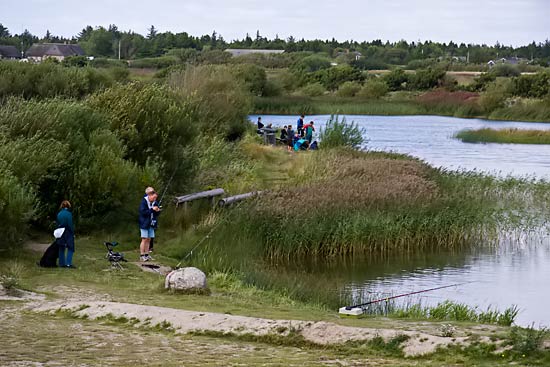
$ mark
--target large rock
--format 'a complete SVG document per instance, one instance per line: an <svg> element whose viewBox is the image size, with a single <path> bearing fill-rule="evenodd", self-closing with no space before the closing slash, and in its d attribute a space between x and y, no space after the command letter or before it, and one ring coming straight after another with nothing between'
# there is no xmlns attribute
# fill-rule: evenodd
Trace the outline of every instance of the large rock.
<svg viewBox="0 0 550 367"><path fill-rule="evenodd" d="M171 272L166 276L165 283L165 288L175 292L207 292L207 286L206 275L200 269L193 267L187 267L178 269Z"/></svg>

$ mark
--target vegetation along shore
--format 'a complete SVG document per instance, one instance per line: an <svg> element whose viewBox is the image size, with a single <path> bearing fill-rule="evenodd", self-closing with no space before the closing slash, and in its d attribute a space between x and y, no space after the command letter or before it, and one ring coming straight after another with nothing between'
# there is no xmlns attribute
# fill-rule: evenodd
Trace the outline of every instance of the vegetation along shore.
<svg viewBox="0 0 550 367"><path fill-rule="evenodd" d="M456 138L462 140L463 142L476 143L497 143L520 144L550 144L550 131L540 130L508 129L494 129L487 128L483 129L462 131L456 134Z"/></svg>
<svg viewBox="0 0 550 367"><path fill-rule="evenodd" d="M195 366L205 362L256 365L276 359L285 365L359 365L370 363L392 365L547 365L550 361L550 338L546 329L513 325L519 311L513 304L487 309L443 300L435 306L382 302L359 319L338 318L337 308L379 298L378 294L354 292L301 267L301 262L320 263L388 258L391 254L418 254L431 250L456 251L495 245L504 231L524 231L544 227L550 193L549 182L509 178L497 178L473 172L450 172L405 155L358 150L365 144L363 131L351 121L341 120L336 114L427 114L550 122L548 60L550 44L534 45L537 63L486 65L485 58L523 50L471 45L471 60L458 62L445 56L449 45L426 44L421 54L417 45L340 43L278 40L285 53L235 56L225 49L272 47L275 41L259 36L228 44L214 35L202 38L151 31L148 38L113 28L85 28L77 37L87 54L58 59L0 60L0 219L4 229L0 250L0 318L8 339L0 360L15 364L95 364L100 353L113 365L180 365L183 359ZM262 192L250 199L222 209L200 201L179 208L165 199L153 256L162 266L195 266L207 273L209 290L201 294L176 294L165 292L163 275L142 271L138 258L137 209L147 185L168 190L166 198L221 187L229 195ZM288 152L283 146L266 146L247 117L252 113L334 114L323 130L317 151ZM43 269L35 264L51 241L57 207L64 198L72 202L76 234L75 269ZM117 241L129 262L121 272L108 267L103 241ZM29 48L41 40L29 34L13 36L0 27L1 41ZM64 343L67 329L85 352ZM113 55L112 39L120 40L119 55ZM497 132L497 136L517 136L519 131ZM182 320L191 320L199 326L191 330ZM360 58L353 49L361 50L370 58Z"/></svg>

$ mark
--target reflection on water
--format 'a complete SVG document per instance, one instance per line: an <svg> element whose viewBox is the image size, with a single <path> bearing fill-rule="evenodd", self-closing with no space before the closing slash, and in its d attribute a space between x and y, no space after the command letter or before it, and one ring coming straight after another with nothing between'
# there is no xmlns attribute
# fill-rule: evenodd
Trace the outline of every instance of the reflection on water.
<svg viewBox="0 0 550 367"><path fill-rule="evenodd" d="M415 296L414 301L420 300L424 305L434 305L445 300L450 300L485 309L491 305L502 310L515 304L521 309L515 323L522 325L550 325L550 236L542 230L538 233L503 235L498 245L494 246L483 245L454 252L433 252L360 259L309 263L289 266L289 272L303 273L327 280L327 284L335 284L341 292L349 292L358 300L370 292L381 294L400 294L458 283L467 283L456 287L443 289ZM477 170L503 176L527 176L542 179L550 179L550 146L498 144L466 144L452 138L461 129L495 128L550 129L550 124L488 121L476 119L465 119L431 116L347 116L347 120L356 122L367 130L368 149L390 151L408 154L422 159L434 166L449 169ZM264 116L264 122L282 126L296 121L296 116ZM323 126L330 116L308 116L306 120L314 120L317 126Z"/></svg>

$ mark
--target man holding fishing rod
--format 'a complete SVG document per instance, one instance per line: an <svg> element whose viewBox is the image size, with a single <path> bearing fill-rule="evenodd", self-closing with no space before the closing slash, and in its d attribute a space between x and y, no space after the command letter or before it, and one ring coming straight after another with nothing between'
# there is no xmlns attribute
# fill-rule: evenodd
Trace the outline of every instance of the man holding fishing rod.
<svg viewBox="0 0 550 367"><path fill-rule="evenodd" d="M153 187L147 187L145 194L141 202L139 210L139 223L141 236L140 251L140 261L144 262L153 260L149 254L151 241L155 236L155 228L157 225L157 219L160 212L160 208L156 201L158 197L158 195Z"/></svg>

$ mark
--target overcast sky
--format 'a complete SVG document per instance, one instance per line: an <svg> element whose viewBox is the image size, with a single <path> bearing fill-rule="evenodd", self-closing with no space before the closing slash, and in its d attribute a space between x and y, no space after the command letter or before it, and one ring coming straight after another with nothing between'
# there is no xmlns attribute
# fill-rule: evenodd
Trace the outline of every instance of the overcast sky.
<svg viewBox="0 0 550 367"><path fill-rule="evenodd" d="M396 41L403 39L410 41L427 40L494 44L498 41L506 45L524 45L534 40L538 43L550 38L550 0L321 0L278 0L273 2L245 0L158 0L0 0L0 23L9 28L11 33L20 33L24 28L42 37L48 28L53 35L74 36L87 25L97 26L115 24L122 30L132 30L145 35L152 24L160 31L187 32L192 35L210 34L215 30L227 40L244 37L247 32L253 37L258 29L262 35L271 38L278 34L282 39L292 35L296 38L314 39L369 40L377 39Z"/></svg>

